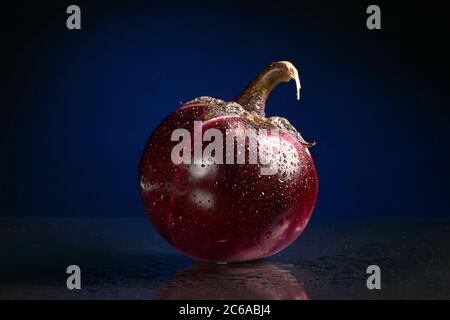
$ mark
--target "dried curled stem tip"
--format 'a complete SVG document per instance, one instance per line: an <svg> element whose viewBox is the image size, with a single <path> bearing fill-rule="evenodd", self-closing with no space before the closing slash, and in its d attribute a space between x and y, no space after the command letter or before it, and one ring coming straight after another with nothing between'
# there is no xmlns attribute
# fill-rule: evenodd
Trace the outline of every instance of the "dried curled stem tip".
<svg viewBox="0 0 450 320"><path fill-rule="evenodd" d="M297 100L300 100L300 93L301 85L297 69L289 61L280 61L272 63L262 70L257 76L234 100L234 101L238 103L246 110L264 116L264 110L266 101L271 91L281 82L287 82L291 80L295 80L296 86Z"/></svg>
<svg viewBox="0 0 450 320"><path fill-rule="evenodd" d="M296 85L296 94L297 100L300 100L300 95L301 85L298 73L298 71L293 65L288 62L286 63L288 63L291 65L292 75L291 75L293 80L294 78Z"/></svg>

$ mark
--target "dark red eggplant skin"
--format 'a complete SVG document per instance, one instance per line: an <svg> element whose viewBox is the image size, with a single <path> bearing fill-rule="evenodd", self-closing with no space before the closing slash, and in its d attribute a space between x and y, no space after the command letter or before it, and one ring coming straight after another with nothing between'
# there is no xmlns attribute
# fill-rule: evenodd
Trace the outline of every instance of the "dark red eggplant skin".
<svg viewBox="0 0 450 320"><path fill-rule="evenodd" d="M196 260L210 262L234 262L254 260L270 256L287 247L303 232L311 216L316 200L318 189L317 173L311 156L307 147L289 134L280 132L281 152L289 154L279 158L281 170L273 175L261 175L259 164L185 164L175 165L171 160L171 150L179 141L171 141L171 134L175 129L184 128L190 131L193 138L194 121L204 120L208 106L200 104L183 105L159 124L152 134L145 147L139 167L140 193L145 210L153 225L166 241L182 253ZM244 132L249 129L260 127L257 122L247 121L236 115L216 118L203 123L203 132L212 126L224 133L227 128L240 128ZM202 142L204 147L210 142Z"/></svg>

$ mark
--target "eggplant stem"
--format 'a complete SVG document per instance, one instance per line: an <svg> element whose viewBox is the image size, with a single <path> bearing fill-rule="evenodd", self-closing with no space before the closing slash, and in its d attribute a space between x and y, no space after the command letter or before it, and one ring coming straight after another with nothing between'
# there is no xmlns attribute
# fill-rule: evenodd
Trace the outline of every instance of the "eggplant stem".
<svg viewBox="0 0 450 320"><path fill-rule="evenodd" d="M233 101L234 101L241 105L246 111L255 113L261 116L265 116L265 107L266 101L271 91L281 82L288 82L295 79L296 87L297 100L300 100L300 93L301 85L297 69L293 65L293 64L287 61L279 61L277 62L273 62L262 70Z"/></svg>

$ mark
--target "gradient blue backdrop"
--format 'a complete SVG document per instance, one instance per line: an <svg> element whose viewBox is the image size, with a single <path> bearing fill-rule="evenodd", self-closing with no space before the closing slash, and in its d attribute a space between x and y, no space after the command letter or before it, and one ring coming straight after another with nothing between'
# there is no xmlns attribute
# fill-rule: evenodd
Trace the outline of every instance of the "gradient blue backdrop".
<svg viewBox="0 0 450 320"><path fill-rule="evenodd" d="M290 60L299 68L303 87L301 102L296 102L294 84L281 85L272 93L266 114L284 116L292 122L307 140L316 140L318 145L311 149L319 173L319 197L314 215L318 218L445 216L449 214L448 89L448 57L443 45L445 37L439 27L439 19L424 26L415 26L421 8L387 7L383 10L382 31L368 31L365 27L365 2L346 7L329 2L318 5L313 2L270 4L255 2L244 4L171 3L152 5L142 1L81 3L82 15L82 31L70 31L65 28L65 9L69 3L31 5L19 3L7 11L1 34L2 47L0 145L0 187L1 215L18 216L32 215L91 216L142 216L144 212L139 199L137 177L138 162L145 142L160 120L177 108L180 102L202 95L228 99L236 95L262 67L275 60Z"/></svg>

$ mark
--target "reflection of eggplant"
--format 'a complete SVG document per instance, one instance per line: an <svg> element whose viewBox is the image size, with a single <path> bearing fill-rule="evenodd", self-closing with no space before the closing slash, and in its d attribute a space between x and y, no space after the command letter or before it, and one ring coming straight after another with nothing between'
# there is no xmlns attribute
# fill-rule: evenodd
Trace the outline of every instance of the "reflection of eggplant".
<svg viewBox="0 0 450 320"><path fill-rule="evenodd" d="M308 299L307 295L302 284L298 282L288 270L280 266L264 261L259 262L225 265L208 264L196 263L183 270L177 272L160 290L156 295L155 299L184 300L182 299L199 300L207 299L218 300L256 300L260 299L271 300L304 300Z"/></svg>

